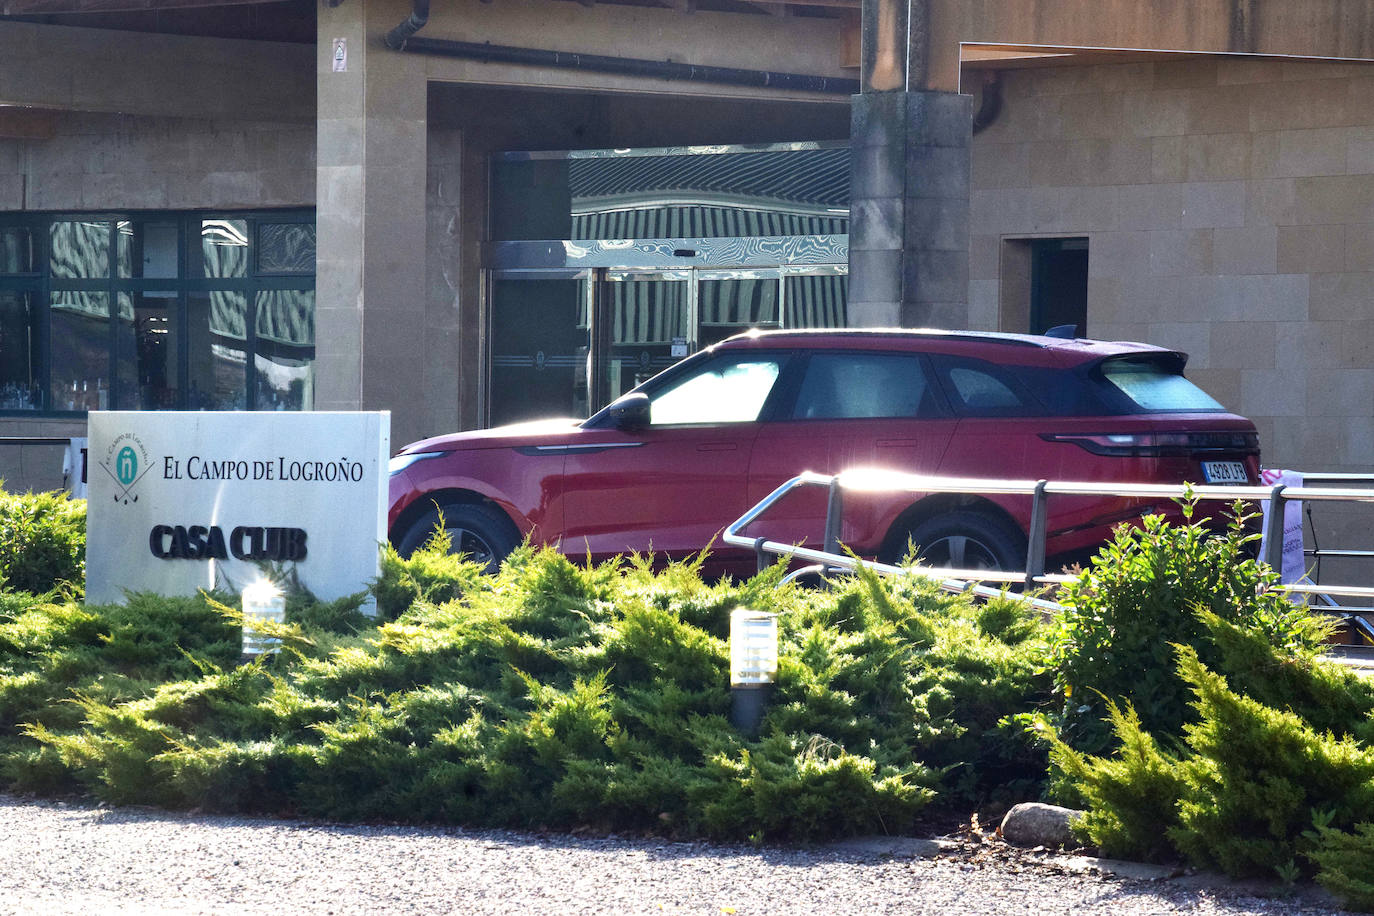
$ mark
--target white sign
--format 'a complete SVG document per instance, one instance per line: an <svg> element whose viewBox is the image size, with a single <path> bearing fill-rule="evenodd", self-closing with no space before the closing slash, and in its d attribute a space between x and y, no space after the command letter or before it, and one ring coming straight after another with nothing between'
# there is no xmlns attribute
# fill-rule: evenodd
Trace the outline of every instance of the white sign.
<svg viewBox="0 0 1374 916"><path fill-rule="evenodd" d="M64 452L63 467L64 488L68 490L72 498L83 499L87 497L87 438L70 438L67 448Z"/></svg>
<svg viewBox="0 0 1374 916"><path fill-rule="evenodd" d="M1301 582L1307 574L1304 550L1304 534L1301 501L1285 500L1283 504L1284 516L1282 526L1282 556L1280 574L1282 583L1290 584ZM1261 484L1270 487L1277 485L1295 488L1303 487L1303 478L1300 472L1287 470L1263 469L1261 473ZM1271 507L1271 500L1262 500L1261 504L1263 516L1267 520ZM1260 557L1267 557L1267 538L1261 542ZM1267 533L1269 529L1267 523L1263 530Z"/></svg>
<svg viewBox="0 0 1374 916"><path fill-rule="evenodd" d="M378 549L385 538L389 413L181 412L91 411L88 424L87 600L93 603L121 602L126 591L184 595L215 587L238 592L259 579L267 566L289 570L317 597L325 601L362 591L378 573Z"/></svg>
<svg viewBox="0 0 1374 916"><path fill-rule="evenodd" d="M332 63L332 72L347 72L347 42L346 38L333 38Z"/></svg>

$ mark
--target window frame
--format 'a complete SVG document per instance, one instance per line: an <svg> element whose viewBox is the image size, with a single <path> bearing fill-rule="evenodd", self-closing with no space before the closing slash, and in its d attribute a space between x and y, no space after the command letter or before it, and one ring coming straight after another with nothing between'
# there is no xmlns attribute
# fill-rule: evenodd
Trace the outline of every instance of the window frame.
<svg viewBox="0 0 1374 916"><path fill-rule="evenodd" d="M0 226L27 228L34 242L34 271L17 274L0 274L0 290L30 294L39 311L36 322L38 364L33 373L41 398L37 409L0 409L0 416L16 418L82 418L88 411L53 408L52 306L54 293L79 292L103 294L107 297L103 379L109 383L108 409L191 409L189 391L190 367L189 298L218 291L241 292L247 304L244 346L243 410L259 409L255 363L257 355L256 314L259 293L279 290L316 292L316 271L286 273L258 272L258 228L264 224L315 224L314 208L231 210L32 211L0 213ZM181 329L176 344L176 404L167 408L144 408L121 394L119 301L122 295L137 298L153 292L174 292L166 299L169 318ZM97 278L64 278L52 276L51 236L53 224L76 221L109 223L108 276ZM157 223L176 223L176 277L120 277L119 255L121 224ZM228 278L207 277L191 268L201 249L194 242L205 219L245 220L248 251L245 276Z"/></svg>

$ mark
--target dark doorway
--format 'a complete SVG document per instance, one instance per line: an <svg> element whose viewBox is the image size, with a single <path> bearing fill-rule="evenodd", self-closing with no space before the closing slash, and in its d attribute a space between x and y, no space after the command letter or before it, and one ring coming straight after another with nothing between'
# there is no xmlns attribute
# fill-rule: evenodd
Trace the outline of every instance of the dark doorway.
<svg viewBox="0 0 1374 916"><path fill-rule="evenodd" d="M1031 295L1029 315L1029 333L1041 334L1052 328L1068 325L1075 326L1075 336L1086 336L1088 260L1088 239L1084 237L1072 238L1044 239L1031 240Z"/></svg>

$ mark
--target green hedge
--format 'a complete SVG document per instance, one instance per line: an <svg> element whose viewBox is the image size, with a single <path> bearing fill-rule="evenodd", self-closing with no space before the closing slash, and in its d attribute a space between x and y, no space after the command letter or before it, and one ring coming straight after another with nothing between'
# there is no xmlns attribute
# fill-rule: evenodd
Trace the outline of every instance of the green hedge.
<svg viewBox="0 0 1374 916"><path fill-rule="evenodd" d="M293 601L280 658L236 667L237 613L212 597L175 601L140 595L123 608L40 601L9 606L0 622L0 772L12 788L79 788L114 802L371 819L561 828L583 825L713 837L799 840L853 833L910 830L932 799L974 801L1013 788L1035 793L1044 752L1000 722L1006 710L1032 704L1048 695L1042 626L1008 602L981 607L921 583L857 579L832 592L778 586L780 568L742 584L704 585L692 563L655 571L646 557L583 569L552 551L518 550L497 578L483 577L436 546L406 561L388 552L376 591L384 611L415 601L389 623L365 622L345 609ZM728 612L740 604L779 613L781 626L780 675L759 739L749 741L728 723Z"/></svg>

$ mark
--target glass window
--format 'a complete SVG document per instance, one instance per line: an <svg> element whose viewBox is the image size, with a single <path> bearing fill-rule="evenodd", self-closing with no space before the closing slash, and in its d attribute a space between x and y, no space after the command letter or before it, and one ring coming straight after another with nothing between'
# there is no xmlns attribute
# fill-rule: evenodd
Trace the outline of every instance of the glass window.
<svg viewBox="0 0 1374 916"><path fill-rule="evenodd" d="M239 219L203 219L200 228L201 245L200 276L208 278L239 278L248 276L248 248L247 221Z"/></svg>
<svg viewBox="0 0 1374 916"><path fill-rule="evenodd" d="M918 356L844 353L813 355L809 360L793 414L794 419L917 418L939 416L939 409Z"/></svg>
<svg viewBox="0 0 1374 916"><path fill-rule="evenodd" d="M742 359L713 361L698 371L652 397L651 424L660 425L747 422L756 420L776 382L781 366L779 357L750 357Z"/></svg>
<svg viewBox="0 0 1374 916"><path fill-rule="evenodd" d="M110 245L112 224L108 221L55 221L50 228L50 275L56 279L79 279L106 278L110 276Z"/></svg>
<svg viewBox="0 0 1374 916"><path fill-rule="evenodd" d="M118 276L122 278L141 278L174 279L179 276L178 263L178 229L175 221L162 220L150 221L125 221L117 223L117 240Z"/></svg>
<svg viewBox="0 0 1374 916"><path fill-rule="evenodd" d="M260 223L258 227L257 272L261 274L294 275L314 274L315 270L316 250L316 229L312 223Z"/></svg>
<svg viewBox="0 0 1374 916"><path fill-rule="evenodd" d="M307 410L313 408L313 393L315 345L314 316L315 295L313 290L276 290L259 292L255 301L255 343L254 374L256 393L256 408L260 410Z"/></svg>
<svg viewBox="0 0 1374 916"><path fill-rule="evenodd" d="M1008 370L985 361L936 355L931 358L944 382L944 387L956 411L966 416L985 417L1043 415L1044 409L1023 391L1022 387Z"/></svg>
<svg viewBox="0 0 1374 916"><path fill-rule="evenodd" d="M24 274L36 272L36 258L33 231L25 226L0 226L0 274Z"/></svg>
<svg viewBox="0 0 1374 916"><path fill-rule="evenodd" d="M116 336L117 370L117 408L122 409L177 409L181 404L179 357L180 329L178 319L178 294L174 291L155 291L135 294L120 293Z"/></svg>
<svg viewBox="0 0 1374 916"><path fill-rule="evenodd" d="M269 214L158 213L121 216L0 214L0 410L83 411L99 409L308 409L313 408L315 231L309 211L280 211Z"/></svg>
<svg viewBox="0 0 1374 916"><path fill-rule="evenodd" d="M0 291L0 410L35 410L41 408L41 395L36 371L40 363L37 354L38 342L37 311L33 306L33 295L27 292Z"/></svg>
<svg viewBox="0 0 1374 916"><path fill-rule="evenodd" d="M52 409L84 411L109 408L110 295L103 292L53 291L50 305L50 350L51 368L49 404Z"/></svg>
<svg viewBox="0 0 1374 916"><path fill-rule="evenodd" d="M244 293L233 291L193 292L188 298L188 408L193 409L225 410L246 408L247 324L247 299Z"/></svg>
<svg viewBox="0 0 1374 916"><path fill-rule="evenodd" d="M1102 373L1108 382L1127 397L1143 411L1196 411L1213 412L1226 410L1221 404L1178 372L1156 361L1136 360L1110 360L1102 363Z"/></svg>

